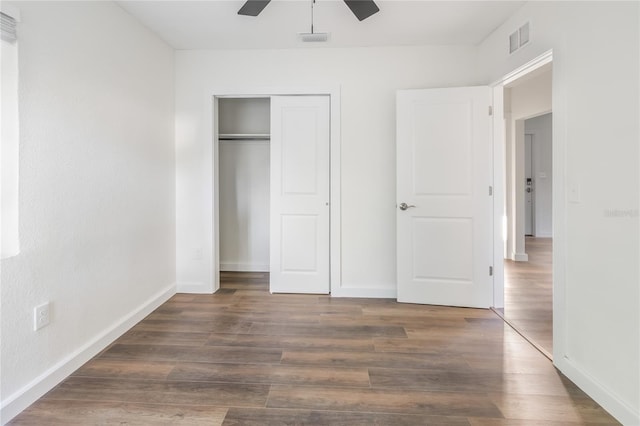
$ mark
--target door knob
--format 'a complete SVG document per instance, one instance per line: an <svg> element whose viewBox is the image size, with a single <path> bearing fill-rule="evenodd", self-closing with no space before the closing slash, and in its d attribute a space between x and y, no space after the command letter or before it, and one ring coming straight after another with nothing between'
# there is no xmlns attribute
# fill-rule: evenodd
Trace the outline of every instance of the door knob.
<svg viewBox="0 0 640 426"><path fill-rule="evenodd" d="M404 202L399 205L400 210L404 211L410 208L413 208L417 206L413 205L408 205Z"/></svg>

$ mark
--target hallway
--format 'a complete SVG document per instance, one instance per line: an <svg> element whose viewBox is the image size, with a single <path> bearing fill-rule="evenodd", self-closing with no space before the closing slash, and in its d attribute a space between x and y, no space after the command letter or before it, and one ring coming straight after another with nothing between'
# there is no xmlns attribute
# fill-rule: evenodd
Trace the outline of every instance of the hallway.
<svg viewBox="0 0 640 426"><path fill-rule="evenodd" d="M529 257L528 262L517 262L505 259L505 300L504 317L530 340L541 347L551 357L552 352L553 309L552 262L552 238L546 238L526 237L526 251Z"/></svg>

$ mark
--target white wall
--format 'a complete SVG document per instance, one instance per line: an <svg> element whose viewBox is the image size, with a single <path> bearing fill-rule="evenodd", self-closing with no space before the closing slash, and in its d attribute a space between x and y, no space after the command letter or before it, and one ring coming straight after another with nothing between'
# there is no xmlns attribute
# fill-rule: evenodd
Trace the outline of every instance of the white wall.
<svg viewBox="0 0 640 426"><path fill-rule="evenodd" d="M213 254L207 246L213 216L210 197L205 188L211 172L212 159L206 154L212 141L207 139L208 105L214 92L231 93L235 90L247 91L248 85L259 89L337 87L341 88L341 174L342 288L393 297L396 289L395 248L395 90L400 89L473 85L475 81L475 48L457 47L400 47L336 49L315 48L294 50L190 51L176 51L177 228L177 283L194 291L211 286ZM195 255L204 249L204 257Z"/></svg>
<svg viewBox="0 0 640 426"><path fill-rule="evenodd" d="M525 134L529 134L533 135L533 144L532 148L534 185L535 208L534 235L537 237L552 237L552 183L553 179L552 166L552 114L548 113L531 119L525 120Z"/></svg>
<svg viewBox="0 0 640 426"><path fill-rule="evenodd" d="M270 195L270 145L268 140L220 140L219 145L219 249L220 271L269 271ZM270 135L270 98L220 98L218 113L219 133L242 135L253 134Z"/></svg>
<svg viewBox="0 0 640 426"><path fill-rule="evenodd" d="M509 86L510 96L511 94L510 109L512 119L525 119L545 113L550 112L552 108L552 71L551 66L545 66L543 71L531 78L522 77L522 83L518 80Z"/></svg>
<svg viewBox="0 0 640 426"><path fill-rule="evenodd" d="M554 363L567 375L622 422L628 424L640 424L640 305L638 260L640 256L638 216L640 185L638 168L640 134L639 129L639 4L635 2L529 2L481 44L479 51L481 70L487 81L494 81L548 50L553 48L553 134L554 306L558 315L554 315ZM531 22L531 43L511 56L507 52L507 36L526 21Z"/></svg>
<svg viewBox="0 0 640 426"><path fill-rule="evenodd" d="M19 2L22 21L19 27L20 180L20 226L21 254L1 262L1 370L2 422L4 423L175 292L175 220L173 110L173 51L112 2ZM51 324L33 332L33 307L46 301L51 302Z"/></svg>
<svg viewBox="0 0 640 426"><path fill-rule="evenodd" d="M0 91L2 120L0 120L0 138L2 142L0 149L0 258L11 257L19 252L18 224L19 220L18 207L18 166L19 134L18 99L18 44L16 40L7 40L3 38L0 42L0 52L1 78ZM19 21L19 12L5 3L0 3L2 13L17 22Z"/></svg>
<svg viewBox="0 0 640 426"><path fill-rule="evenodd" d="M220 201L220 270L225 271L269 271L269 252L270 242L269 238L270 184L270 148L269 141L261 140L234 140L230 141L220 141L219 151Z"/></svg>
<svg viewBox="0 0 640 426"><path fill-rule="evenodd" d="M270 98L219 98L219 134L270 134Z"/></svg>

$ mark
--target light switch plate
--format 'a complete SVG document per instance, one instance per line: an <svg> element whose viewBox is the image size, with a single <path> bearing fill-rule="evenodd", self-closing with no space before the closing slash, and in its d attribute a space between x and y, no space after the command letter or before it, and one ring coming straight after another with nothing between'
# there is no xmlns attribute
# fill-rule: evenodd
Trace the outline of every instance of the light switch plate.
<svg viewBox="0 0 640 426"><path fill-rule="evenodd" d="M581 193L580 186L577 182L573 182L569 184L568 193L568 201L572 203L580 203L581 201Z"/></svg>

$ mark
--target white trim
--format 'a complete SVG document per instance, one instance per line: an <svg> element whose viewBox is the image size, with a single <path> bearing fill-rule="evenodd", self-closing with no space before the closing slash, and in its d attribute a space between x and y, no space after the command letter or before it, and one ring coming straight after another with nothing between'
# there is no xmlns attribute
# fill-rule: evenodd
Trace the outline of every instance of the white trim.
<svg viewBox="0 0 640 426"><path fill-rule="evenodd" d="M504 165L506 161L505 140L505 121L503 112L504 108L504 90L502 86L493 87L493 127L492 132L493 140L492 144L493 152L493 228L494 232L493 263L493 307L498 309L504 307L504 267L505 245L504 226L506 213L504 210L505 196L504 192L505 184L505 176Z"/></svg>
<svg viewBox="0 0 640 426"><path fill-rule="evenodd" d="M80 367L100 352L165 302L176 293L176 284L171 284L134 310L120 319L100 333L84 345L70 354L20 389L2 401L0 411L0 424L6 423L37 400Z"/></svg>
<svg viewBox="0 0 640 426"><path fill-rule="evenodd" d="M205 137L206 145L204 149L206 162L204 167L206 180L205 191L210 194L219 194L217 174L218 170L218 134L217 121L213 119L217 114L218 98L237 97L268 97L280 95L287 95L291 96L326 95L330 96L330 276L331 294L341 288L341 178L340 170L341 166L341 90L340 86L328 87L275 87L269 88L261 87L211 88L205 91L205 101L204 116L206 133ZM220 270L218 225L219 209L217 195L212 195L210 204L205 205L205 218L210 218L211 229L204 229L205 235L212 235L205 239L205 259L212 259L212 263L207 264L210 274L208 282L202 284L196 293L212 293L219 288L219 274Z"/></svg>
<svg viewBox="0 0 640 426"><path fill-rule="evenodd" d="M264 264L242 263L236 263L220 262L220 271L245 272L269 272L269 264Z"/></svg>
<svg viewBox="0 0 640 426"><path fill-rule="evenodd" d="M557 359L554 356L554 363L558 368L564 374L582 390L594 400L598 402L601 406L606 407L607 411L621 423L625 425L640 425L640 413L636 412L633 408L622 400L612 391L574 363L569 358L565 357Z"/></svg>
<svg viewBox="0 0 640 426"><path fill-rule="evenodd" d="M567 356L568 336L567 338L568 309L566 277L567 241L567 195L565 187L566 183L567 159L567 118L569 111L566 95L566 73L560 65L553 68L552 83L552 110L563 112L565 114L553 114L552 121L552 211L553 255L552 261L553 277L553 352L554 364L562 371L563 360ZM561 57L558 62L562 61Z"/></svg>
<svg viewBox="0 0 640 426"><path fill-rule="evenodd" d="M492 87L499 86L507 86L516 80L545 65L553 62L553 50L548 50L539 56L519 67L491 84Z"/></svg>
<svg viewBox="0 0 640 426"><path fill-rule="evenodd" d="M512 253L511 258L512 260L520 262L524 262L528 261L528 254L526 253Z"/></svg>

